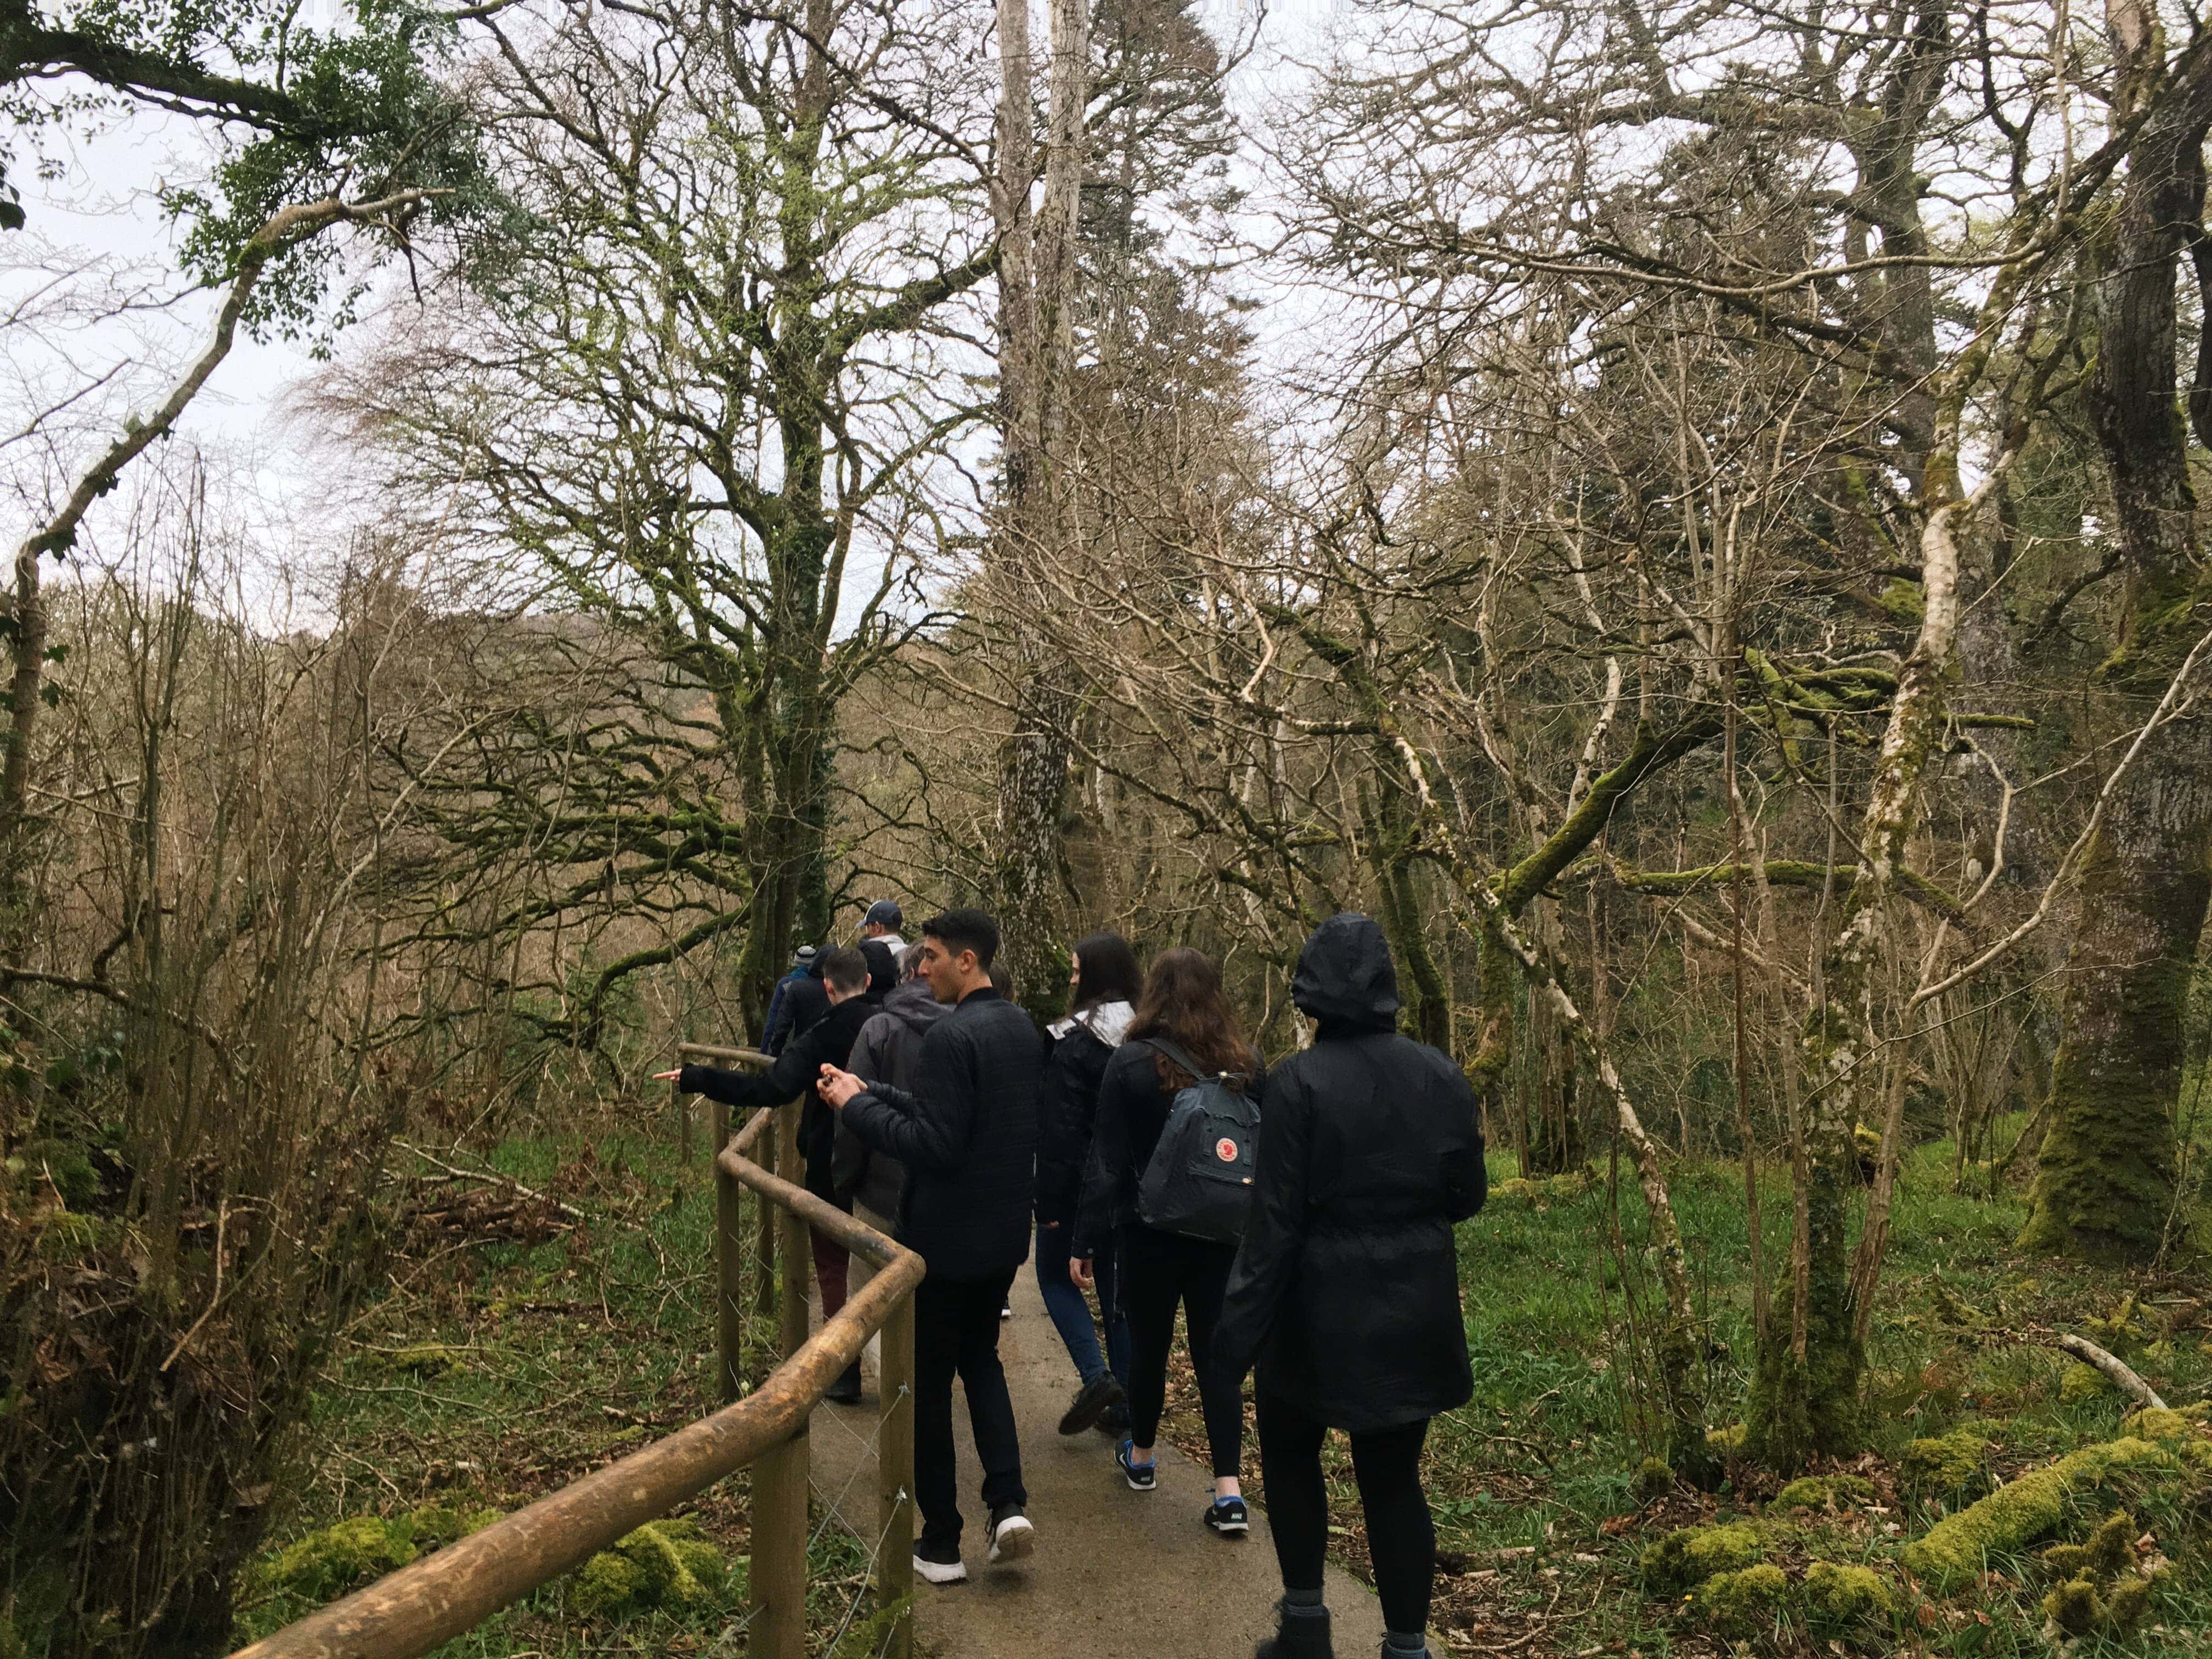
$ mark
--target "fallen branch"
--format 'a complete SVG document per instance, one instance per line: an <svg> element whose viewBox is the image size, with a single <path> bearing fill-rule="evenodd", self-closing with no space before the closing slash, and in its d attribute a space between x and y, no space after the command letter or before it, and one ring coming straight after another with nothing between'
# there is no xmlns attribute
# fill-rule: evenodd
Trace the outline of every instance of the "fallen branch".
<svg viewBox="0 0 2212 1659"><path fill-rule="evenodd" d="M511 1177L495 1171L470 1170L450 1164L426 1150L395 1137L393 1144L440 1169L449 1177L505 1187L525 1200L544 1203L568 1219L580 1223L585 1218L580 1212L559 1200L525 1185Z"/></svg>
<svg viewBox="0 0 2212 1659"><path fill-rule="evenodd" d="M2081 1336L2061 1333L2049 1339L2049 1344L2094 1367L2141 1408L2166 1410L2166 1401L2136 1372L2112 1352Z"/></svg>

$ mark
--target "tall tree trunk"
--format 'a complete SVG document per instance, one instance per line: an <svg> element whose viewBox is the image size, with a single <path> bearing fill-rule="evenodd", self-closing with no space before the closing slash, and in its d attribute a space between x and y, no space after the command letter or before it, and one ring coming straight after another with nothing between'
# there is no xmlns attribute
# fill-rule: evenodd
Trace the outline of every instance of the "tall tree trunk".
<svg viewBox="0 0 2212 1659"><path fill-rule="evenodd" d="M2023 1245L2100 1259L2145 1261L2157 1252L2175 1200L2175 1127L2188 991L2212 884L2212 720L2200 714L2162 726L2116 791L2081 871L2079 925L2065 980L2062 1042L2053 1073L2051 1110ZM2212 118L2212 64L2200 52L2136 133L2117 213L2099 247L2099 347L2088 398L2114 500L2114 533L2128 578L2128 622L2120 647L2100 673L2135 720L2162 696L2202 631L2195 610L2208 589L2198 570L2187 434L2178 398L2176 268L2181 254L2201 245L2205 179L2203 149ZM2116 119L2134 113L2161 88L2165 43L2151 9L2141 0L2110 0L2106 17L2120 74ZM2192 395L2201 439L2209 422Z"/></svg>
<svg viewBox="0 0 2212 1659"><path fill-rule="evenodd" d="M999 0L997 20L1002 75L997 125L999 151L994 202L1000 246L999 332L1003 485L991 551L997 577L1018 602L1036 594L1036 571L1071 554L1073 512L1064 390L1073 356L1075 258L1090 73L1090 11L1083 0L1052 0L1046 164L1042 203L1032 218L1029 198L1036 171L1031 128L1034 75L1025 0ZM1038 1017L1057 1010L1066 965L1063 819L1079 695L1069 664L1017 641L1014 727L1001 754L994 872L1006 952L1019 1000Z"/></svg>

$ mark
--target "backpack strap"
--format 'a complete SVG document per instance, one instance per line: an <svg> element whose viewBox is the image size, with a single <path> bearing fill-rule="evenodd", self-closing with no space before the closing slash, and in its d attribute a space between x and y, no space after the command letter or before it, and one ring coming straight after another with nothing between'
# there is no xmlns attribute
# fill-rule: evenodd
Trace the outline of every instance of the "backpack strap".
<svg viewBox="0 0 2212 1659"><path fill-rule="evenodd" d="M1196 1082L1218 1077L1235 1077L1243 1080L1250 1075L1244 1073L1218 1073L1208 1071L1176 1045L1163 1038L1146 1037L1137 1040L1164 1054Z"/></svg>

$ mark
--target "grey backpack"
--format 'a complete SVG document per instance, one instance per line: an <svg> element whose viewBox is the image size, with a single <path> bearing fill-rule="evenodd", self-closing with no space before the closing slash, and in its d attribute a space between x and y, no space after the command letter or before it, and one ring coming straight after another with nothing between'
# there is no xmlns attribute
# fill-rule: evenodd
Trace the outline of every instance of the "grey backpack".
<svg viewBox="0 0 2212 1659"><path fill-rule="evenodd" d="M1208 1073L1176 1046L1157 1038L1139 1039L1164 1055L1196 1080L1176 1092L1158 1144L1139 1183L1138 1215L1146 1225L1181 1235L1224 1243L1236 1243L1243 1237L1252 1188L1260 1125L1258 1106L1227 1085L1238 1073Z"/></svg>

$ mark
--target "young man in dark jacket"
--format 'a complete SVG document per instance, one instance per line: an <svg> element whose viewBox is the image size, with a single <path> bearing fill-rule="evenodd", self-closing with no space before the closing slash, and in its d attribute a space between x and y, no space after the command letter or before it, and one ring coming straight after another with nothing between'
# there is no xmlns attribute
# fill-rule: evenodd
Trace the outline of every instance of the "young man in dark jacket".
<svg viewBox="0 0 2212 1659"><path fill-rule="evenodd" d="M868 994L869 966L860 951L848 948L830 951L823 961L823 983L830 1006L826 1014L794 1036L767 1072L738 1072L692 1064L658 1077L676 1082L680 1089L740 1108L771 1106L805 1096L799 1134L807 1190L828 1201L849 1209L836 1191L832 1173L835 1115L816 1088L824 1067L845 1065L858 1034L878 1008ZM812 1255L825 1320L842 1310L848 1292L849 1254L842 1245L818 1231L811 1233ZM828 1390L825 1398L848 1405L860 1399L861 1374L857 1360Z"/></svg>
<svg viewBox="0 0 2212 1659"><path fill-rule="evenodd" d="M1250 1212L1214 1338L1218 1359L1239 1372L1256 1364L1255 1401L1269 1516L1285 1590L1279 1635L1259 1648L1260 1659L1327 1659L1333 1652L1322 1590L1328 1519L1319 1451L1328 1427L1348 1431L1391 1656L1425 1654L1435 1539L1418 1466L1429 1419L1468 1401L1472 1379L1459 1297L1454 1224L1481 1208L1487 1186L1476 1102L1464 1076L1447 1055L1395 1033L1395 974L1381 928L1368 917L1342 913L1325 921L1304 946L1292 986L1293 1002L1319 1023L1312 1048L1286 1060L1270 1076Z"/></svg>
<svg viewBox="0 0 2212 1659"><path fill-rule="evenodd" d="M772 1055L778 1054L789 1031L790 1023L786 1006L794 988L808 978L818 951L813 945L802 945L795 951L790 968L775 986L763 1024L763 1051Z"/></svg>
<svg viewBox="0 0 2212 1659"><path fill-rule="evenodd" d="M923 925L921 973L938 1000L952 1007L922 1038L918 1086L910 1091L825 1066L820 1092L863 1142L900 1160L906 1170L894 1236L925 1258L928 1273L915 1294L915 1489L923 1525L915 1552L915 1571L932 1583L963 1580L951 1388L957 1370L966 1393L990 1519L988 1558L995 1563L1025 1556L1033 1546L1015 1420L998 1352L1000 1315L1014 1274L1028 1255L1042 1045L1030 1018L991 988L988 971L1000 939L994 921L977 910L952 910Z"/></svg>

